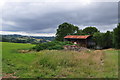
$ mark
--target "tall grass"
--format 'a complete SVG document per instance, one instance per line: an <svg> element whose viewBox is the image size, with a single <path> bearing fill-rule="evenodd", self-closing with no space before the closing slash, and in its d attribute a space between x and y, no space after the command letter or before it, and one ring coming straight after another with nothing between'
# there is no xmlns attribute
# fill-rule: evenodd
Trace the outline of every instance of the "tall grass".
<svg viewBox="0 0 120 80"><path fill-rule="evenodd" d="M117 73L118 73L117 55L116 51L112 52L115 53L115 56L116 59L112 60L113 57L111 57L112 56L114 55L114 54L110 53L112 54L109 58L108 56L104 56L107 55L109 55L109 53L103 53L104 54L102 57L104 57L105 60L104 65L101 65L99 60L98 62L97 59L94 57L97 57L97 53L92 53L95 51L85 51L80 53L78 52L70 51L66 51L60 50L62 51L54 50L46 50L41 52L38 54L42 54L37 58L36 58L35 62L34 62L32 67L30 68L33 69L31 73L34 73L38 75L29 74L29 76L40 77L61 77L74 78L72 77L77 78L83 78L85 77L90 78L88 77L101 78L101 77L106 78L108 77L113 78L118 77ZM108 64L111 62L110 60L114 61L112 62L116 61L116 62L112 64L114 65ZM42 73L44 74L39 74ZM83 53L85 54L82 54ZM117 69L114 69L115 68Z"/></svg>
<svg viewBox="0 0 120 80"><path fill-rule="evenodd" d="M112 77L117 76L118 78L118 50L106 50L105 53L105 57L104 61L105 59L104 70L104 74L108 79L108 77Z"/></svg>

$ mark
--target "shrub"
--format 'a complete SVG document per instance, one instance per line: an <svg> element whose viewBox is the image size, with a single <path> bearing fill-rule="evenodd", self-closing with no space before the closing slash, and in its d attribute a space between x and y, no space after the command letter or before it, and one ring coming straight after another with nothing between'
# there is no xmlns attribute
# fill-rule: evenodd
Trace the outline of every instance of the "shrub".
<svg viewBox="0 0 120 80"><path fill-rule="evenodd" d="M73 43L67 41L65 42L56 41L52 41L52 42L41 43L36 45L36 46L31 49L38 51L47 49L50 50L62 50L64 45L73 45Z"/></svg>
<svg viewBox="0 0 120 80"><path fill-rule="evenodd" d="M59 50L63 49L63 46L61 45L56 45L48 48L50 49L48 50Z"/></svg>

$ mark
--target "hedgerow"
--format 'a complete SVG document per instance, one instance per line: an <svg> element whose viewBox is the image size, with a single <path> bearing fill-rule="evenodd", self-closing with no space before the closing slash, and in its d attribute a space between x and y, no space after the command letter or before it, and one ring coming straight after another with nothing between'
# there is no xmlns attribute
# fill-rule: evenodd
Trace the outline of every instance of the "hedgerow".
<svg viewBox="0 0 120 80"><path fill-rule="evenodd" d="M31 49L38 51L43 50L62 50L64 45L73 45L73 43L67 41L65 42L56 41L52 41L52 42L41 43L36 45L36 46Z"/></svg>

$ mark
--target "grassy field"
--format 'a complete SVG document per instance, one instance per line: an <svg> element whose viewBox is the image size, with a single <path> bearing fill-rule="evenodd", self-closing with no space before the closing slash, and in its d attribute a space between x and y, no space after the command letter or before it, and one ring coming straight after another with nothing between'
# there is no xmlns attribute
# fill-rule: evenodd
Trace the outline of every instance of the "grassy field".
<svg viewBox="0 0 120 80"><path fill-rule="evenodd" d="M57 50L45 50L38 52L36 52L20 53L19 50L28 49L32 48L35 45L29 44L12 43L8 43L4 42L1 44L3 45L2 48L3 52L2 53L2 69L3 77L10 77L17 78L15 77L22 78L44 78L117 78L118 76L118 51L113 49L99 50L90 50L78 52L73 51Z"/></svg>

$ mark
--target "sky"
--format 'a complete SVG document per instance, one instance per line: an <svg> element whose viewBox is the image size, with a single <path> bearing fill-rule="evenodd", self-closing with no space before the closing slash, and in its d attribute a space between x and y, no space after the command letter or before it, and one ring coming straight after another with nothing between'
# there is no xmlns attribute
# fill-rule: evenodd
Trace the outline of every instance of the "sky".
<svg viewBox="0 0 120 80"><path fill-rule="evenodd" d="M112 31L117 25L118 21L118 1L116 0L109 0L109 2L104 0L103 1L101 0L96 2L92 0L71 0L67 1L63 0L38 0L25 0L27 1L19 0L15 0L17 1L11 0L12 1L3 0L5 1L0 1L0 14L2 14L0 18L0 22L1 26L0 30L0 34L16 34L32 36L55 36L56 30L61 23L67 22L71 24L75 25L79 27L79 29L84 29L85 27L92 26L97 27L101 32L105 32L108 30Z"/></svg>

